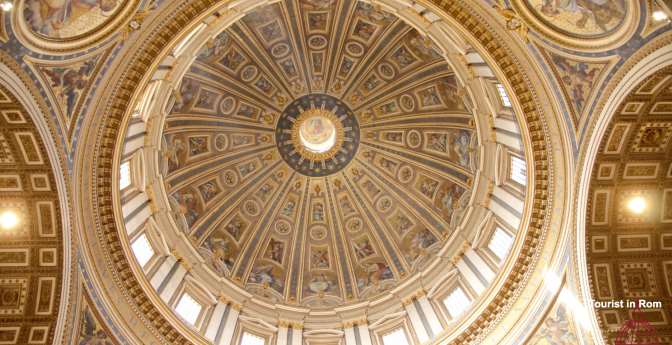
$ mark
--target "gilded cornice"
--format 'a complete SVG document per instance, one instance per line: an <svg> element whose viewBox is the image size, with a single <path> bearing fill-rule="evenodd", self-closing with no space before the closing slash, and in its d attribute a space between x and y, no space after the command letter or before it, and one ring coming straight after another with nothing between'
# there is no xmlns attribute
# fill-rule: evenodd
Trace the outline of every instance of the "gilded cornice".
<svg viewBox="0 0 672 345"><path fill-rule="evenodd" d="M470 343L482 337L487 329L493 326L498 316L524 286L534 261L538 258L538 245L543 236L547 218L550 213L551 178L549 149L551 145L544 120L539 113L540 101L532 89L529 81L522 72L523 66L512 56L510 50L502 43L508 41L500 37L481 15L462 1L431 1L439 6L444 12L455 20L472 36L489 55L510 84L521 107L531 142L533 160L535 165L534 174L534 186L531 217L525 238L525 243L519 254L515 266L509 274L503 288L496 295L490 304L476 321L469 325L464 332L452 340L452 344Z"/></svg>
<svg viewBox="0 0 672 345"><path fill-rule="evenodd" d="M361 325L366 325L368 324L368 320L366 317L362 317L362 318L351 320L343 322L341 327L344 328L350 328L355 327Z"/></svg>
<svg viewBox="0 0 672 345"><path fill-rule="evenodd" d="M279 320L278 323L278 327L286 328L290 328L298 330L302 330L304 327L303 323L289 320Z"/></svg>

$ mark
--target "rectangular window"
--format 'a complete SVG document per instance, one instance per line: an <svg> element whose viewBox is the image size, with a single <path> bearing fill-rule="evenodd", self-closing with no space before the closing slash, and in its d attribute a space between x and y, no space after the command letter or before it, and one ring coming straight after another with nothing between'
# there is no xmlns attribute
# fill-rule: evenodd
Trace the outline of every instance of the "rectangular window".
<svg viewBox="0 0 672 345"><path fill-rule="evenodd" d="M510 249L513 243L513 238L510 234L498 227L496 227L492 235L488 244L488 249L492 251L500 260L503 260L509 252Z"/></svg>
<svg viewBox="0 0 672 345"><path fill-rule="evenodd" d="M505 107L511 107L512 105L508 95L503 85L501 84L497 84L496 86L501 99L502 103Z"/></svg>
<svg viewBox="0 0 672 345"><path fill-rule="evenodd" d="M515 156L511 156L510 177L516 182L522 185L526 185L527 175L527 169L525 161Z"/></svg>
<svg viewBox="0 0 672 345"><path fill-rule="evenodd" d="M144 267L150 260L154 255L155 253L146 235L147 234L142 234L133 242L131 246L135 256L141 266Z"/></svg>
<svg viewBox="0 0 672 345"><path fill-rule="evenodd" d="M244 332L241 341L240 345L265 345L265 339L247 332Z"/></svg>
<svg viewBox="0 0 672 345"><path fill-rule="evenodd" d="M468 309L471 303L469 298L461 287L456 286L450 294L444 299L443 303L451 317L454 319L461 315L464 311Z"/></svg>
<svg viewBox="0 0 672 345"><path fill-rule="evenodd" d="M175 309L177 313L183 320L187 322L194 327L199 316L202 309L202 305L198 303L195 299L185 292L181 297Z"/></svg>
<svg viewBox="0 0 672 345"><path fill-rule="evenodd" d="M122 163L120 167L120 173L119 177L120 189L122 190L130 186L131 182L131 174L130 163L131 162L127 161L123 163Z"/></svg>
<svg viewBox="0 0 672 345"><path fill-rule="evenodd" d="M383 336L383 344L386 345L409 345L407 337L405 332L403 328L399 328Z"/></svg>

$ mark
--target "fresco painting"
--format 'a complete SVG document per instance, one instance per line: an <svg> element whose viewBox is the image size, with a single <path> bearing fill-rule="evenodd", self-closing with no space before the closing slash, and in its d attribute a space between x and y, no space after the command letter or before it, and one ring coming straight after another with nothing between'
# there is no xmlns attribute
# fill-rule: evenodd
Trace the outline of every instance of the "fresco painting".
<svg viewBox="0 0 672 345"><path fill-rule="evenodd" d="M556 302L556 305L527 344L534 345L571 345L579 343L574 326L572 321L570 312L561 304Z"/></svg>
<svg viewBox="0 0 672 345"><path fill-rule="evenodd" d="M595 90L606 64L572 60L549 52L549 57L553 66L556 70L559 81L567 94L567 98L575 113L577 119L581 116L587 104L593 90Z"/></svg>
<svg viewBox="0 0 672 345"><path fill-rule="evenodd" d="M125 3L125 1L113 0L27 0L24 4L23 13L24 19L33 32L42 36L53 39L66 39L80 36L91 32L98 28L115 15Z"/></svg>
<svg viewBox="0 0 672 345"><path fill-rule="evenodd" d="M81 315L79 335L77 342L78 345L113 345L115 344L105 330L104 330L91 309L87 303L84 303L84 306Z"/></svg>
<svg viewBox="0 0 672 345"><path fill-rule="evenodd" d="M623 22L627 13L625 0L526 0L528 7L532 9L539 18L549 26L564 33L570 33L574 36L586 37L593 36L601 36L610 33L619 27Z"/></svg>

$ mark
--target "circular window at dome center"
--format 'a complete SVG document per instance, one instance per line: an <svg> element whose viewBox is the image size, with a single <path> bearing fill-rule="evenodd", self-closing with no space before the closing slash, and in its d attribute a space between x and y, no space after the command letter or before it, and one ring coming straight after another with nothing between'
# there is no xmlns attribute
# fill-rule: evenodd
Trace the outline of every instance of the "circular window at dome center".
<svg viewBox="0 0 672 345"><path fill-rule="evenodd" d="M359 144L359 125L357 119L348 106L335 97L324 94L311 94L299 98L285 108L276 126L276 144L283 160L296 171L304 175L316 177L330 175L340 171L351 161L356 154Z"/></svg>
<svg viewBox="0 0 672 345"><path fill-rule="evenodd" d="M336 132L334 124L321 110L313 113L308 118L304 120L299 129L299 138L301 143L306 149L315 153L323 153L328 151L333 148L336 141Z"/></svg>

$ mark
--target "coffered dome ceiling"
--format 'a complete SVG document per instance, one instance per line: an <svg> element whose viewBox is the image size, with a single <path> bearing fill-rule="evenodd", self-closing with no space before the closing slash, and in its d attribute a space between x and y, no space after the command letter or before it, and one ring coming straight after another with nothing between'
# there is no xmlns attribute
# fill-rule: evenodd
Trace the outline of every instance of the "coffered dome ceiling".
<svg viewBox="0 0 672 345"><path fill-rule="evenodd" d="M439 48L398 17L360 1L284 1L253 10L207 43L200 51L183 78L163 127L160 167L166 197L175 226L187 236L203 260L218 275L243 284L247 290L269 300L314 307L327 307L374 297L418 273L434 261L451 242L470 205L478 157L479 137L465 92Z"/></svg>

